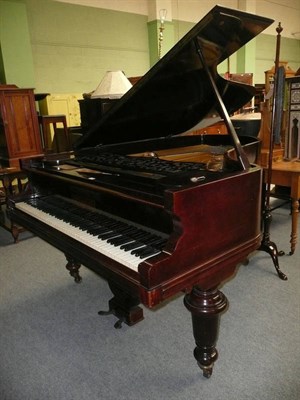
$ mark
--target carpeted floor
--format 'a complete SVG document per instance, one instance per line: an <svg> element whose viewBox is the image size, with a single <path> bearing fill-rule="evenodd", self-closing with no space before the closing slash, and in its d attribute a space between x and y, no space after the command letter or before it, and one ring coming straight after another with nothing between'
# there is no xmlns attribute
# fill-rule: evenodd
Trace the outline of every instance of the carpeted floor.
<svg viewBox="0 0 300 400"><path fill-rule="evenodd" d="M254 253L248 265L239 267L235 278L228 282L221 289L230 301L229 309L222 317L218 344L219 358L210 379L204 379L193 356L194 343L190 316L183 304L182 294L155 311L144 309L145 320L131 328L125 325L119 330L114 329L115 318L111 316L101 317L96 312L107 307L111 294L106 282L82 266L83 283L76 285L65 269L64 255L40 239L27 233L22 234L20 244L13 244L9 233L0 227L0 400L9 400L196 400L298 400L300 396L300 290L300 242L293 256L286 255L280 258L281 269L288 275L288 281L282 281L277 277L270 256L262 252ZM280 208L274 212L271 236L281 250L289 251L290 217L288 209Z"/></svg>

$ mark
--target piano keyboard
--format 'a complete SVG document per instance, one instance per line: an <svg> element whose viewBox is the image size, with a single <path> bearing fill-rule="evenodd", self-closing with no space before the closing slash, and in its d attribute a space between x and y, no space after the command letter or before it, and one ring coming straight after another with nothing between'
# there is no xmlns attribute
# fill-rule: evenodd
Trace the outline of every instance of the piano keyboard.
<svg viewBox="0 0 300 400"><path fill-rule="evenodd" d="M47 196L49 197L31 199L26 202L16 203L15 207L23 212L72 238L104 255L135 271L138 271L138 265L144 260L157 254L161 253L163 247L167 241L166 236L164 237L156 232L148 231L135 225L131 221L119 220L115 217L97 210L88 209L81 207L76 203L60 196Z"/></svg>

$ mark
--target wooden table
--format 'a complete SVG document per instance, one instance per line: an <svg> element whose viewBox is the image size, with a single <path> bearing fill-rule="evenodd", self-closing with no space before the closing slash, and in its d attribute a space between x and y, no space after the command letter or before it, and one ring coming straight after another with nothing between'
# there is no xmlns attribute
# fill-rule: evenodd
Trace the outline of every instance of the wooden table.
<svg viewBox="0 0 300 400"><path fill-rule="evenodd" d="M275 161L272 163L271 182L272 184L290 187L291 189L292 215L292 222L291 237L290 241L291 245L291 249L290 254L293 254L295 250L297 241L298 219L299 208L300 190L300 161ZM267 168L264 168L265 172L265 179L267 182L268 176L268 172Z"/></svg>
<svg viewBox="0 0 300 400"><path fill-rule="evenodd" d="M15 243L18 242L18 237L20 232L24 231L25 229L13 223L7 216L6 209L6 205L8 197L14 194L23 192L24 186L24 179L26 179L26 174L18 169L19 168L11 167L9 168L0 168L0 181L2 185L0 188L0 225L11 232Z"/></svg>

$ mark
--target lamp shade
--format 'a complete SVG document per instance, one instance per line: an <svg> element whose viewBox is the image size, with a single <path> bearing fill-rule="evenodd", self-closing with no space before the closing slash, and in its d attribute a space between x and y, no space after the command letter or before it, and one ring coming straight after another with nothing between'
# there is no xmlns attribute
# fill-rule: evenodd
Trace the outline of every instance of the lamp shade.
<svg viewBox="0 0 300 400"><path fill-rule="evenodd" d="M123 96L132 86L130 82L122 71L107 71L105 75L100 83L93 93L92 92L91 98L102 98L117 99Z"/></svg>

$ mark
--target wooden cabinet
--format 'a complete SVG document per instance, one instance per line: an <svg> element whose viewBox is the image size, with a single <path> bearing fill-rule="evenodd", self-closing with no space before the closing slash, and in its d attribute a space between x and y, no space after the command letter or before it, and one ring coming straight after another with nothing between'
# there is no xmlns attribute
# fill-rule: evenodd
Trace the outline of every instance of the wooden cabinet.
<svg viewBox="0 0 300 400"><path fill-rule="evenodd" d="M43 99L44 100L39 101L39 111L41 115L66 115L67 126L70 127L81 126L80 112L78 100L82 99L82 95L77 93L72 94L50 94Z"/></svg>
<svg viewBox="0 0 300 400"><path fill-rule="evenodd" d="M0 164L4 167L14 167L19 168L19 160L42 154L41 138L38 123L34 97L33 89L21 89L14 85L0 85Z"/></svg>
<svg viewBox="0 0 300 400"><path fill-rule="evenodd" d="M111 99L105 98L107 99L97 98L93 99L89 98L84 98L86 99L79 100L81 123L82 134L84 134L96 124L103 117L104 113L110 109L115 103L119 101L119 99Z"/></svg>

